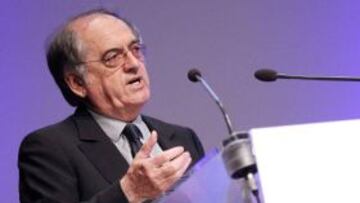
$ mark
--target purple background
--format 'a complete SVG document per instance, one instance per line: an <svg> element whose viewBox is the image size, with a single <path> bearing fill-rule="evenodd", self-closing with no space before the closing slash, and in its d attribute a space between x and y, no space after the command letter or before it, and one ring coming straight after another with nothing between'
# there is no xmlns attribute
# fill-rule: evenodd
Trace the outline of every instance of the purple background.
<svg viewBox="0 0 360 203"><path fill-rule="evenodd" d="M148 48L148 68L152 81L152 99L145 108L146 113L164 120L192 127L198 134L207 150L220 145L221 141L227 134L220 112L200 85L189 82L186 77L187 70L194 66L200 69L223 101L231 117L236 128L244 130L257 127L356 118L360 118L359 97L360 84L352 83L345 83L290 81L279 81L275 83L260 83L253 78L253 72L259 68L272 68L282 72L297 74L342 75L360 75L360 5L357 0L304 0L300 1L278 0L257 1L243 0L206 1L178 0L174 1L162 0L153 1L39 0L3 0L0 9L1 38L0 53L0 90L1 94L0 117L1 128L0 167L0 196L3 202L18 202L17 186L18 172L16 164L18 147L24 136L31 131L62 119L73 111L65 102L47 70L44 54L44 42L47 36L68 17L82 11L102 5L112 9L127 17L137 25L142 33Z"/></svg>

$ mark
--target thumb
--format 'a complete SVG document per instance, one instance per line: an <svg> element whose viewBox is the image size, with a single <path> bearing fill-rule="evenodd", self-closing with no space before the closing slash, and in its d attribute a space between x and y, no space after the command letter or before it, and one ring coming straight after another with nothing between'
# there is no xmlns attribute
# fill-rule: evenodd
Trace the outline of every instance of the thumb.
<svg viewBox="0 0 360 203"><path fill-rule="evenodd" d="M157 142L157 139L158 135L156 131L152 131L150 136L143 145L140 149L138 153L136 154L135 158L147 158L149 157L151 152L153 148Z"/></svg>

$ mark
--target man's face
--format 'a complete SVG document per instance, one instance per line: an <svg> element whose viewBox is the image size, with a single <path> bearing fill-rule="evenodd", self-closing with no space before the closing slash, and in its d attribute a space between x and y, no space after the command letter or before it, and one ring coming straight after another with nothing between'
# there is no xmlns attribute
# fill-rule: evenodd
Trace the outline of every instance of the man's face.
<svg viewBox="0 0 360 203"><path fill-rule="evenodd" d="M128 120L133 118L127 118L127 114L131 114L135 113L137 115L150 96L149 80L144 61L129 51L131 47L136 46L139 42L131 29L122 21L109 15L99 15L77 25L76 31L83 47L84 52L82 57L84 61L97 61L85 63L88 71L85 75L85 82L84 87L85 93L93 110L111 117ZM126 53L122 59L123 63L117 65L113 67L109 67L103 62L98 60L111 58L120 51Z"/></svg>

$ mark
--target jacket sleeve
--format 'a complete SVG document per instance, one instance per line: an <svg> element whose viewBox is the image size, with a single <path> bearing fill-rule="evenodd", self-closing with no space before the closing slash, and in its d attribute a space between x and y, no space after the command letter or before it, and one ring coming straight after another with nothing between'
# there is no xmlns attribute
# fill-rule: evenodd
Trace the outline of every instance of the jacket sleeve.
<svg viewBox="0 0 360 203"><path fill-rule="evenodd" d="M20 203L51 203L55 202L62 203L76 203L80 202L87 203L124 203L128 202L120 186L119 181L115 182L94 195L89 200L83 201L80 200L77 182L76 173L70 162L66 157L65 153L57 143L53 143L47 136L43 136L40 134L33 133L25 138L20 147L18 160L19 174L19 181Z"/></svg>
<svg viewBox="0 0 360 203"><path fill-rule="evenodd" d="M204 157L205 153L204 154L204 149L198 137L195 132L191 129L189 128L190 133L193 143L195 149L197 153L196 160L197 161Z"/></svg>

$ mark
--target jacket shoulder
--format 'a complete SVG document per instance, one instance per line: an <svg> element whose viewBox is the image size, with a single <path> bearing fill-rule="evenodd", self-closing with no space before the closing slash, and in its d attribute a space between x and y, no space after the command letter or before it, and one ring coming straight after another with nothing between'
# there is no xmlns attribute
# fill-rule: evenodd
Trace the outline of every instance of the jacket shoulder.
<svg viewBox="0 0 360 203"><path fill-rule="evenodd" d="M21 146L29 142L36 141L49 141L58 142L62 140L63 139L69 139L69 137L73 137L74 133L77 131L76 126L71 116L61 121L44 127L31 132L27 135L26 135L22 141Z"/></svg>

